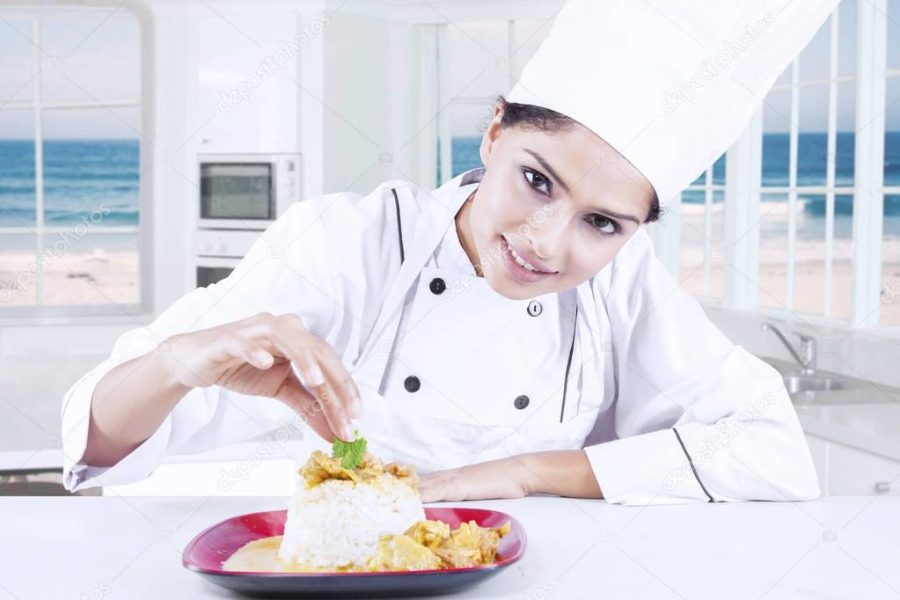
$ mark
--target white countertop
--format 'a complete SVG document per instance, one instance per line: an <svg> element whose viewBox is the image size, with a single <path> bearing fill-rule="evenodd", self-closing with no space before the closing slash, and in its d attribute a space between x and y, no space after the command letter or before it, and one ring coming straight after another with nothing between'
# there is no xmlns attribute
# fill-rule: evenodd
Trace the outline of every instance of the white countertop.
<svg viewBox="0 0 900 600"><path fill-rule="evenodd" d="M776 599L780 598L875 599L900 598L900 497L832 498L806 503L751 503L642 507L621 507L598 501L535 497L519 500L467 503L472 506L502 510L520 519L526 530L529 542L524 559L460 597L499 598L681 598ZM286 497L129 498L105 497L0 497L0 598L231 598L238 597L182 567L181 554L188 542L207 526L237 514L284 508Z"/></svg>

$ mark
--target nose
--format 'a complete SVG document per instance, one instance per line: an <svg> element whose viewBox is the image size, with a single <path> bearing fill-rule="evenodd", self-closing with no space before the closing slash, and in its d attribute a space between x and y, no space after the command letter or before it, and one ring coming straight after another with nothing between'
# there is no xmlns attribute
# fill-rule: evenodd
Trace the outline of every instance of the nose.
<svg viewBox="0 0 900 600"><path fill-rule="evenodd" d="M560 215L547 215L540 223L536 223L531 227L530 243L534 253L541 260L551 263L561 255L566 238L565 232L567 220Z"/></svg>

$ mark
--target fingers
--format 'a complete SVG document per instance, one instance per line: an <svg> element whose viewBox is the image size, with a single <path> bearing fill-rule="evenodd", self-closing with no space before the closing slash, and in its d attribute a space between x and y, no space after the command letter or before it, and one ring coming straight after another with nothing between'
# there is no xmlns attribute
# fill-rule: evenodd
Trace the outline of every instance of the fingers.
<svg viewBox="0 0 900 600"><path fill-rule="evenodd" d="M296 365L301 382L317 401L328 427L342 440L352 441L355 437L351 424L352 419L361 413L361 403L357 386L332 347L319 338L306 331L299 318L294 315L285 315L280 317L264 316L249 329L248 334L256 335L259 342L265 344L269 353L283 355Z"/></svg>
<svg viewBox="0 0 900 600"><path fill-rule="evenodd" d="M327 361L321 357L321 350L317 351L309 347L297 348L297 340L286 339L286 335L278 334L274 340L278 347L284 349L298 368L303 385L315 397L330 428L341 440L351 441L355 438L351 425L351 417L347 397L338 393L340 382L335 381L331 364L327 369L323 367Z"/></svg>
<svg viewBox="0 0 900 600"><path fill-rule="evenodd" d="M351 441L355 438L351 425L351 415L336 393L331 383L323 377L317 385L306 380L302 383L310 393L314 396L315 400L330 428L341 439L345 441ZM301 364L311 359L304 358L296 361ZM314 363L314 368L320 367ZM304 367L300 367L302 372Z"/></svg>
<svg viewBox="0 0 900 600"><path fill-rule="evenodd" d="M362 409L360 393L351 375L333 349L329 346L325 345L319 357L321 366L324 370L326 377L332 388L338 394L351 417L356 419L361 415Z"/></svg>
<svg viewBox="0 0 900 600"><path fill-rule="evenodd" d="M265 370L270 368L274 363L274 356L261 344L257 342L249 341L242 344L239 354L239 357L243 359L249 364L259 369Z"/></svg>
<svg viewBox="0 0 900 600"><path fill-rule="evenodd" d="M289 378L275 396L302 416L303 420L321 437L330 443L336 435L329 425L323 413L320 402L302 386L300 382L291 373Z"/></svg>
<svg viewBox="0 0 900 600"><path fill-rule="evenodd" d="M274 364L274 357L265 344L257 340L249 339L240 335L231 335L221 340L217 354L214 358L222 366L229 366L246 363L256 368L266 370Z"/></svg>

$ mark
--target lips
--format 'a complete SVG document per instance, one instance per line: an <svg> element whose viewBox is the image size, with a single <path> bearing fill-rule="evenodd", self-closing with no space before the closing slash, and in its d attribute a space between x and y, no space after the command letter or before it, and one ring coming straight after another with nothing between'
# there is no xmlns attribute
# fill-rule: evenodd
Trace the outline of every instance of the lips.
<svg viewBox="0 0 900 600"><path fill-rule="evenodd" d="M538 259L532 254L518 247L512 243L504 236L502 236L506 244L509 248L513 257L517 256L526 262L536 270L534 272L546 274L553 274L557 272L551 269Z"/></svg>
<svg viewBox="0 0 900 600"><path fill-rule="evenodd" d="M521 284L531 285L556 275L552 272L534 271L526 268L519 264L514 257L505 237L501 237L500 242L501 262L507 275Z"/></svg>

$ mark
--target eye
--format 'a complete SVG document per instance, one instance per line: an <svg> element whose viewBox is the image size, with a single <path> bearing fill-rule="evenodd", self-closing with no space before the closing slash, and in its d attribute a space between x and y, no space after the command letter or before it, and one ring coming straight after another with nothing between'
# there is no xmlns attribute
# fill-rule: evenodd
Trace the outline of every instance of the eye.
<svg viewBox="0 0 900 600"><path fill-rule="evenodd" d="M543 194L550 196L552 187L551 181L541 173L529 168L525 167L521 169L524 177L529 186Z"/></svg>
<svg viewBox="0 0 900 600"><path fill-rule="evenodd" d="M616 222L600 214L593 213L586 218L590 225L604 235L613 235L619 233L621 229L620 225Z"/></svg>

